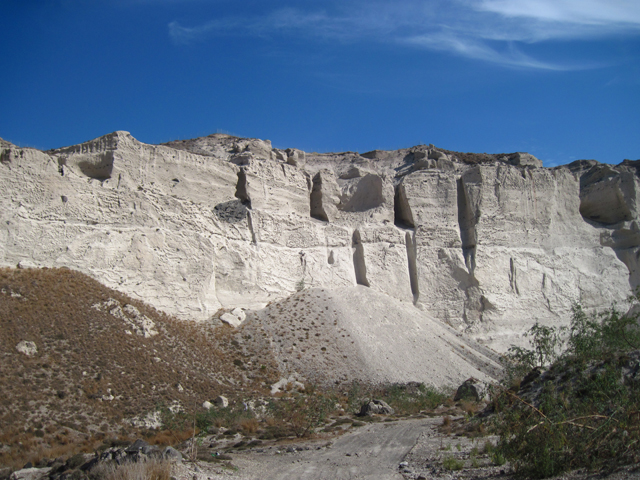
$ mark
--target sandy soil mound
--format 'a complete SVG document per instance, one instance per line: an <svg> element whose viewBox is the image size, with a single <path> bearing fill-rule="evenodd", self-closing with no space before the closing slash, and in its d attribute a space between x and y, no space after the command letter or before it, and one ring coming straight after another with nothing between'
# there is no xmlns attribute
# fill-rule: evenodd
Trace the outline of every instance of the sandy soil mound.
<svg viewBox="0 0 640 480"><path fill-rule="evenodd" d="M409 303L403 302L365 287L357 286L340 290L310 289L301 291L284 300L274 303L257 313L257 318L268 335L283 373L297 375L318 383L340 383L355 380L367 382L400 382L417 381L438 386L456 386L471 376L484 381L495 379L500 372L497 355L429 316Z"/></svg>

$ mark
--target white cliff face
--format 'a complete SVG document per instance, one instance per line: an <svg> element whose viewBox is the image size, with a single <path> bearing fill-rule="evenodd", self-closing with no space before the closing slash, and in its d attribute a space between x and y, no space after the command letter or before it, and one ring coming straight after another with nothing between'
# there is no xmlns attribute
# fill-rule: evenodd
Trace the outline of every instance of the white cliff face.
<svg viewBox="0 0 640 480"><path fill-rule="evenodd" d="M501 156L458 154L424 146L391 152L311 154L292 149L280 150L263 141L219 135L157 146L142 144L125 132L117 132L83 144L46 152L16 147L4 141L0 146L0 265L66 266L88 273L98 280L185 319L209 319L220 307L258 308L303 288L318 287L339 290L359 284L412 305L496 348L504 349L535 321L551 324L568 321L572 303L578 301L587 307L603 307L624 301L631 288L640 285L638 207L638 176L633 161L615 167L586 161L546 170L536 158L524 153Z"/></svg>

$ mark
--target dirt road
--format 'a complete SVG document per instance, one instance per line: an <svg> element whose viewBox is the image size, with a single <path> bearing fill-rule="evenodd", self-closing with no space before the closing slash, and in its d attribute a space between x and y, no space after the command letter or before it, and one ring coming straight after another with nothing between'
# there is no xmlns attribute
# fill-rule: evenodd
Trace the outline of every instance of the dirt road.
<svg viewBox="0 0 640 480"><path fill-rule="evenodd" d="M231 453L233 468L224 468L221 464L202 462L186 462L174 465L173 476L178 480L215 480L231 478L241 480L343 480L349 479L404 480L440 479L457 480L514 480L509 467L496 465L487 455L480 452L485 442L496 442L496 437L485 437L474 439L443 433L436 428L443 423L442 417L434 417L387 422L372 423L358 428L351 428L342 435L328 441L319 439L283 444ZM579 471L561 475L549 480L619 480L640 479L639 467L631 465L608 476ZM462 469L443 468L443 461L448 458L460 462Z"/></svg>
<svg viewBox="0 0 640 480"><path fill-rule="evenodd" d="M251 454L234 455L234 463L240 468L239 477L249 479L272 480L301 479L307 480L326 479L404 479L399 473L399 464L413 447L422 431L434 422L431 418L409 421L371 424L361 427L334 440L330 446L306 445L311 449L287 453L287 448L279 449L280 453L275 453L274 449L265 452L261 455ZM247 475L241 475L243 471L255 473Z"/></svg>
<svg viewBox="0 0 640 480"><path fill-rule="evenodd" d="M388 479L403 480L399 465L415 445L422 432L432 426L437 419L415 419L402 421L373 423L357 428L352 428L343 435L327 440L302 441L298 443L284 444L232 453L233 465L237 467L235 471L223 468L219 465L200 462L196 465L189 463L178 465L174 474L177 480L209 480L232 477L241 480L294 480Z"/></svg>

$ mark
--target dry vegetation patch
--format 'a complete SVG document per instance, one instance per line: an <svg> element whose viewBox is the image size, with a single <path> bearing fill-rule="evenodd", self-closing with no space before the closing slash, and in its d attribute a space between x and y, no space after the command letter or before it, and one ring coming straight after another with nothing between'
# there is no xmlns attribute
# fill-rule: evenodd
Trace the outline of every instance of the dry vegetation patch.
<svg viewBox="0 0 640 480"><path fill-rule="evenodd" d="M354 418L362 403L373 398L383 399L396 410L396 418L427 415L438 406L456 415L450 395L421 384L384 384L346 383L288 388L272 397L269 387L296 368L304 367L322 381L324 370L350 366L339 352L354 348L349 334L338 324L335 311L322 291L312 290L297 293L289 299L271 305L260 318L250 312L244 324L234 329L214 319L200 324L175 320L143 303L104 286L85 275L66 269L4 269L0 271L0 464L20 468L28 461L43 467L52 459L129 443L142 436L150 445L171 445L188 449L199 459L222 460L211 452L250 449L264 442L288 441L312 435L337 435L371 421L381 421L381 417ZM201 404L222 395L229 398L229 407L205 409ZM34 343L38 351L30 356L15 349L23 341Z"/></svg>
<svg viewBox="0 0 640 480"><path fill-rule="evenodd" d="M248 396L265 393L263 387L278 376L267 350L250 351L235 340L237 335L258 335L225 327L179 321L121 293L107 288L86 275L67 269L16 269L2 268L0 274L0 464L16 466L37 455L53 457L80 448L90 451L104 439L115 437L130 438L140 434L159 435L159 431L147 427L159 427L157 411L170 408L193 413L205 401L224 393L234 401L234 392ZM113 308L150 320L156 333L147 337L115 312ZM18 352L15 345L23 341L34 342L38 352L31 356Z"/></svg>

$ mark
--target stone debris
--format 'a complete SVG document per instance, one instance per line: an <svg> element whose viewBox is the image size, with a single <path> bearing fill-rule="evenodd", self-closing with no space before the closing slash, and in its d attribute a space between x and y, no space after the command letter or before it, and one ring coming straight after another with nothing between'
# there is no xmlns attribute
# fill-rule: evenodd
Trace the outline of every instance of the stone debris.
<svg viewBox="0 0 640 480"><path fill-rule="evenodd" d="M14 472L9 476L9 480L41 480L48 477L50 472L52 469L50 467L40 468L30 467L32 468L24 468L20 470Z"/></svg>
<svg viewBox="0 0 640 480"><path fill-rule="evenodd" d="M96 477L96 473L101 465L106 465L110 464L121 465L128 463L142 462L153 459L166 460L172 463L181 463L183 459L182 453L170 446L162 448L148 444L145 440L138 439L131 445L124 447L110 447L98 453L92 454L77 453L66 460L59 459L51 460L45 467L34 467L30 464L25 465L25 468L10 473L9 480L89 480Z"/></svg>
<svg viewBox="0 0 640 480"><path fill-rule="evenodd" d="M149 317L141 314L135 306L128 304L121 306L117 300L113 299L109 299L108 301L92 305L93 308L99 311L106 312L123 321L128 326L138 335L148 338L152 337L158 334L155 323ZM128 330L124 330L128 334L133 334Z"/></svg>
<svg viewBox="0 0 640 480"><path fill-rule="evenodd" d="M23 354L29 357L34 356L39 352L35 343L31 341L21 341L15 347L18 352Z"/></svg>
<svg viewBox="0 0 640 480"><path fill-rule="evenodd" d="M239 327L246 319L246 314L242 308L234 308L231 312L227 312L221 315L220 318L221 321L235 328Z"/></svg>
<svg viewBox="0 0 640 480"><path fill-rule="evenodd" d="M385 401L374 399L362 405L360 411L356 414L359 416L387 415L393 415L395 412L393 408L389 406Z"/></svg>
<svg viewBox="0 0 640 480"><path fill-rule="evenodd" d="M288 391L289 390L304 390L304 383L301 382L293 375L287 378L282 378L276 383L271 385L271 395L274 395L284 390Z"/></svg>
<svg viewBox="0 0 640 480"><path fill-rule="evenodd" d="M134 418L130 420L131 425L135 427L141 428L152 429L158 429L162 427L162 413L159 411L152 411Z"/></svg>

